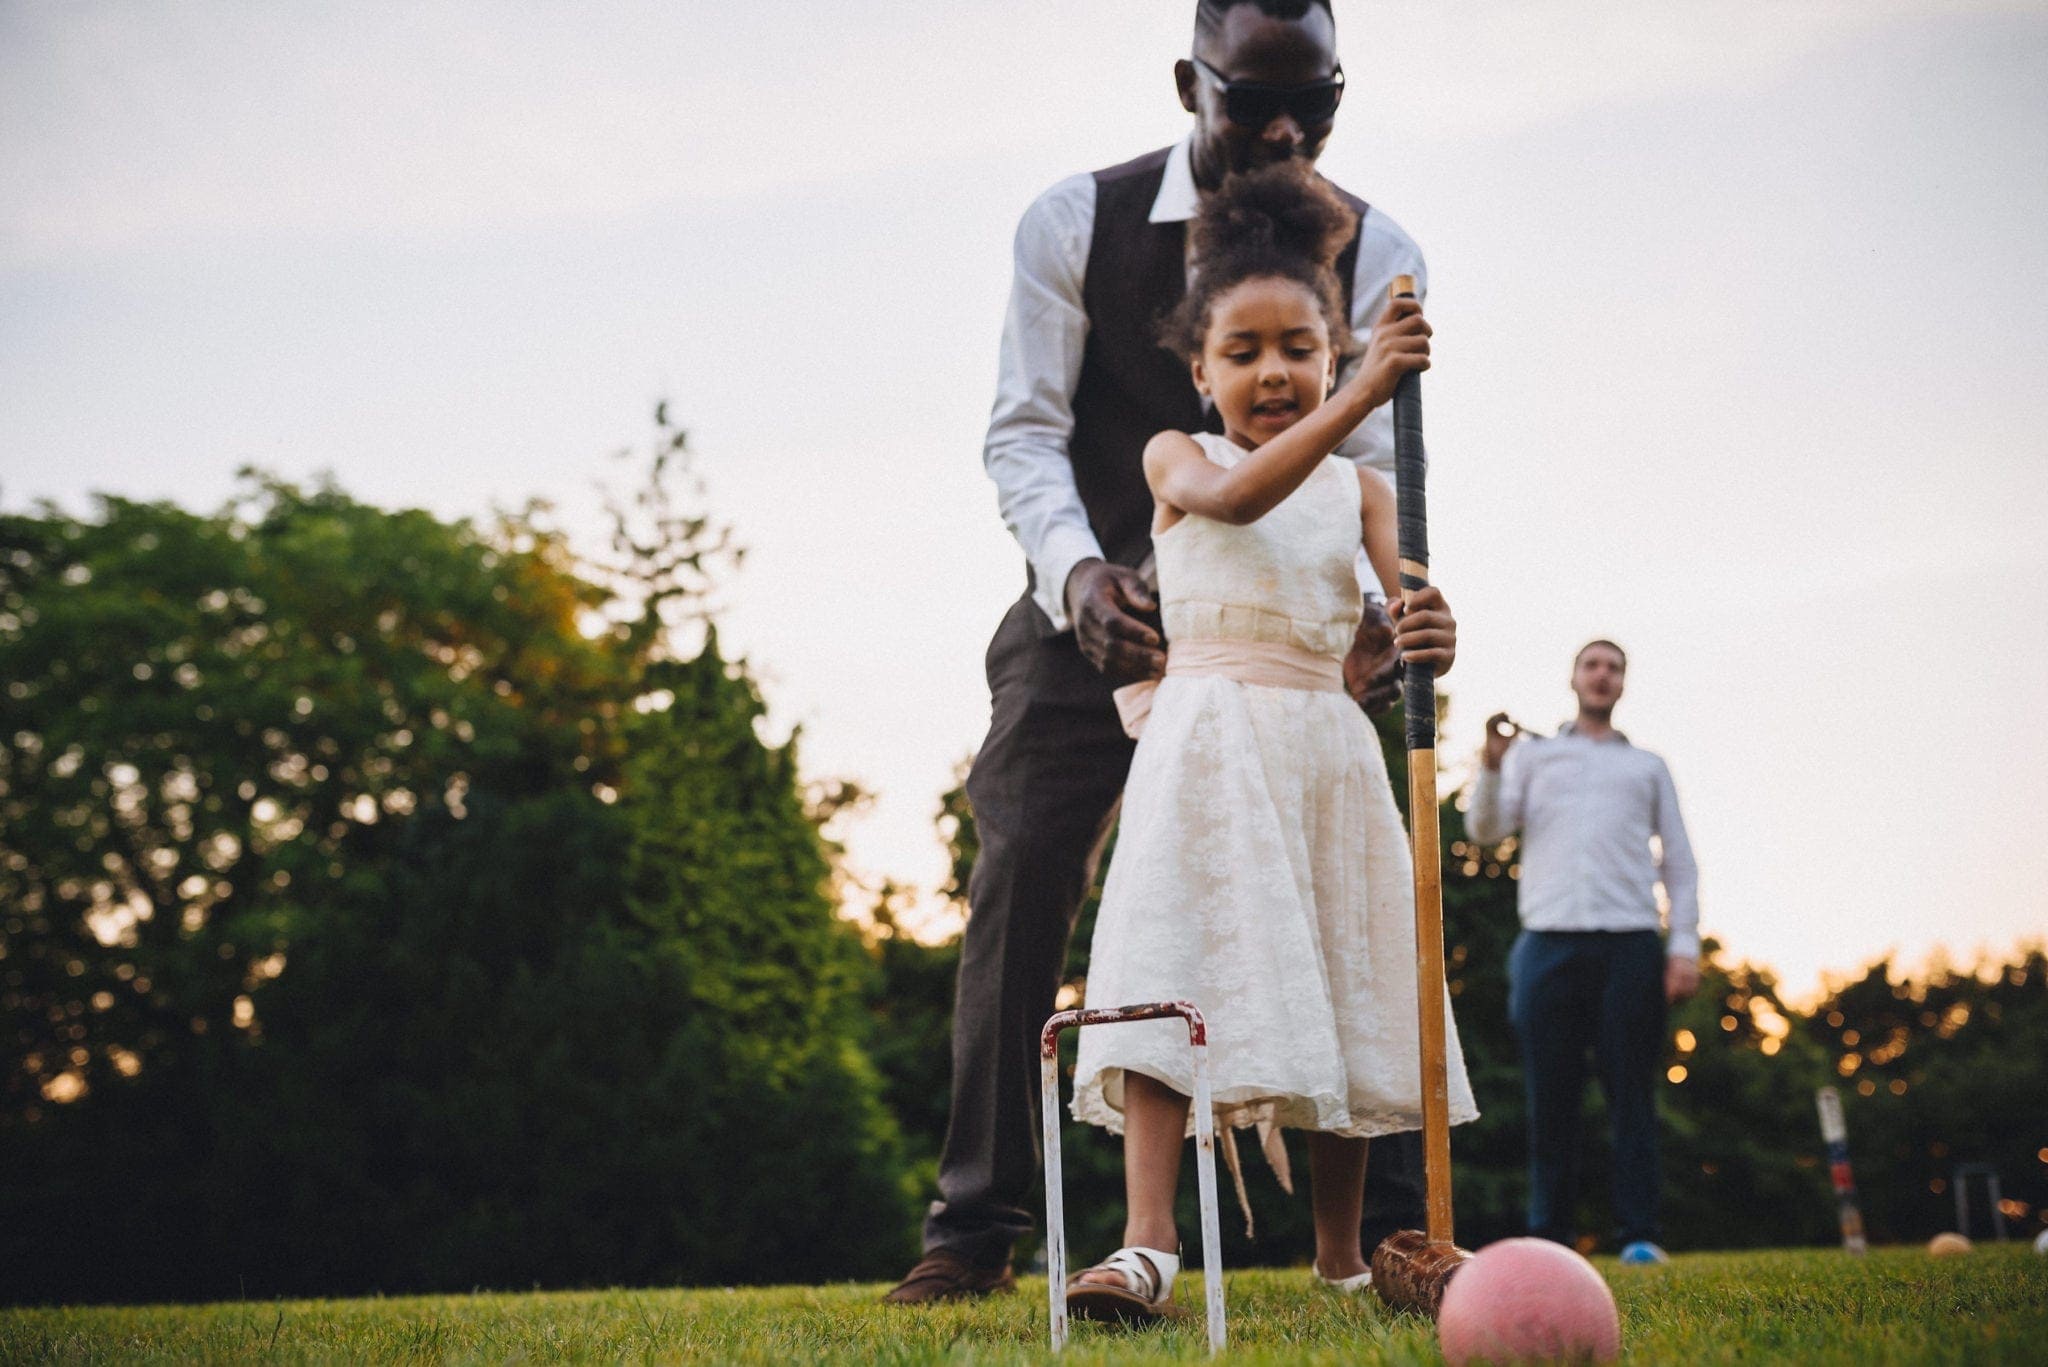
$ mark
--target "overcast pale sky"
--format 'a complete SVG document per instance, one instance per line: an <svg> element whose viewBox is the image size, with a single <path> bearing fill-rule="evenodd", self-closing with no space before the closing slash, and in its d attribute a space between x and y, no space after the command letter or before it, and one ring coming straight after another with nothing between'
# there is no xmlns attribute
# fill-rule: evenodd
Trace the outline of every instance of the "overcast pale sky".
<svg viewBox="0 0 2048 1367"><path fill-rule="evenodd" d="M763 676L778 727L801 724L807 771L856 777L882 796L846 833L858 868L930 888L944 874L932 811L987 720L981 651L1023 572L979 465L1015 217L1046 184L1178 138L1169 66L1188 43L1188 0L907 3L308 4L0 3L0 500L82 502L94 489L212 506L249 461L298 476L329 468L359 497L461 515L545 494L582 521L609 451L643 436L657 396L690 425L715 506L752 550L726 591L726 634ZM1632 651L1622 726L1671 762L1703 867L1703 927L1803 992L1886 951L2005 949L2048 928L2036 823L2048 809L2048 548L2048 6L1959 0L1336 1L1350 94L1323 168L1411 231L1429 255L1438 362L1428 378L1435 568L1463 624L1445 752L1463 772L1484 714L1501 707L1546 730L1568 712L1568 656L1588 635L1614 635Z"/></svg>

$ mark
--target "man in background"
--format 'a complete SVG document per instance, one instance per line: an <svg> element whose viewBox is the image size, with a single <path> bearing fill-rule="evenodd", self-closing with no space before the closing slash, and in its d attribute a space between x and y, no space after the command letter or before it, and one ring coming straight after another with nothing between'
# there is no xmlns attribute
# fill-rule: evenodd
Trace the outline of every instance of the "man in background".
<svg viewBox="0 0 2048 1367"><path fill-rule="evenodd" d="M1611 722L1625 683L1627 656L1613 641L1595 640L1578 651L1570 678L1578 715L1554 737L1514 741L1520 730L1504 713L1491 717L1466 822L1473 839L1490 846L1521 832L1518 908L1523 929L1510 955L1510 1013L1522 1050L1529 1110L1529 1233L1569 1245L1574 1242L1581 1108L1590 1054L1607 1101L1614 1132L1613 1202L1625 1262L1661 1262L1655 1086L1663 1051L1667 1006L1695 992L1699 981L1697 874L1670 773L1660 757L1634 746ZM1661 881L1669 901L1668 941L1661 933L1656 885Z"/></svg>

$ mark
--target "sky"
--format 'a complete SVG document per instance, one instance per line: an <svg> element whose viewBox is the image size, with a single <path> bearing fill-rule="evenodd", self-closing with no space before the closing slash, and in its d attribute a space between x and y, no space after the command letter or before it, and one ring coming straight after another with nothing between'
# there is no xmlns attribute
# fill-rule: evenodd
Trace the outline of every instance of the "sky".
<svg viewBox="0 0 2048 1367"><path fill-rule="evenodd" d="M0 3L0 506L85 505L92 491L215 506L247 463L299 478L330 470L357 497L463 517L545 496L596 546L595 481L620 474L609 453L645 439L657 398L688 427L711 505L750 551L719 593L723 639L761 678L776 735L798 728L806 774L854 778L878 796L841 831L856 871L932 892L946 871L934 810L988 721L981 652L1024 573L980 465L1016 217L1042 188L1182 136L1169 70L1189 40L1186 0L909 3L277 4ZM2048 811L2048 311L2048 5L1954 0L1416 0L1336 4L1349 93L1322 168L1405 226L1429 257L1436 362L1427 379L1433 567L1462 624L1442 753L1454 783L1469 772L1482 717L1499 708L1546 732L1569 714L1568 659L1582 640L1611 635L1631 651L1621 727L1671 763L1702 870L1702 928L1803 995L1885 953L1969 960L2048 933L2036 820Z"/></svg>

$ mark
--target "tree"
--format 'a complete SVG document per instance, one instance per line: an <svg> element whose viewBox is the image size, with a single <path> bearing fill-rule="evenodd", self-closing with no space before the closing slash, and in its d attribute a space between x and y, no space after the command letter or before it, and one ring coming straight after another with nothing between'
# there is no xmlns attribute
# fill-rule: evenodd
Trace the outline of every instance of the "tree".
<svg viewBox="0 0 2048 1367"><path fill-rule="evenodd" d="M580 564L538 506L480 528L256 477L216 514L103 498L87 519L49 507L0 519L0 675L9 682L0 745L0 1000L9 1021L0 1081L0 1284L19 1297L172 1296L808 1277L881 1272L907 1249L913 1223L899 1140L864 1049L861 950L828 899L826 854L797 789L795 747L760 740L760 696L702 626L711 572L731 558L726 533L690 504L684 436L659 416L652 480L617 516L612 565Z"/></svg>
<svg viewBox="0 0 2048 1367"><path fill-rule="evenodd" d="M2048 1044L2048 953L2036 942L2004 962L1991 961L1970 972L1937 961L1920 979L1898 978L1887 959L1833 990L1799 1026L1818 1058L1814 1079L1835 1082L1842 1094L1862 1209L1873 1240L1918 1241L1956 1225L1955 1174L1963 1164L1986 1164L2000 1176L2009 1231L2028 1238L2048 1224ZM1986 1183L1979 1176L1969 1192L1972 1237L1989 1236Z"/></svg>

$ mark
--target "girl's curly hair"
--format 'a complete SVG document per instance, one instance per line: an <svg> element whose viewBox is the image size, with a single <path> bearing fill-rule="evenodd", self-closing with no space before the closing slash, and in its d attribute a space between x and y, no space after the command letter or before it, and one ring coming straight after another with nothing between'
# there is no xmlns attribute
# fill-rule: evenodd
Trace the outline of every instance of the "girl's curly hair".
<svg viewBox="0 0 2048 1367"><path fill-rule="evenodd" d="M1323 307L1333 346L1342 356L1354 346L1334 265L1357 228L1357 215L1302 160L1290 160L1228 177L1220 188L1206 197L1192 228L1191 278L1188 293L1160 322L1159 341L1167 349L1189 360L1201 356L1213 303L1229 290L1249 279L1275 277L1294 281L1307 288Z"/></svg>

